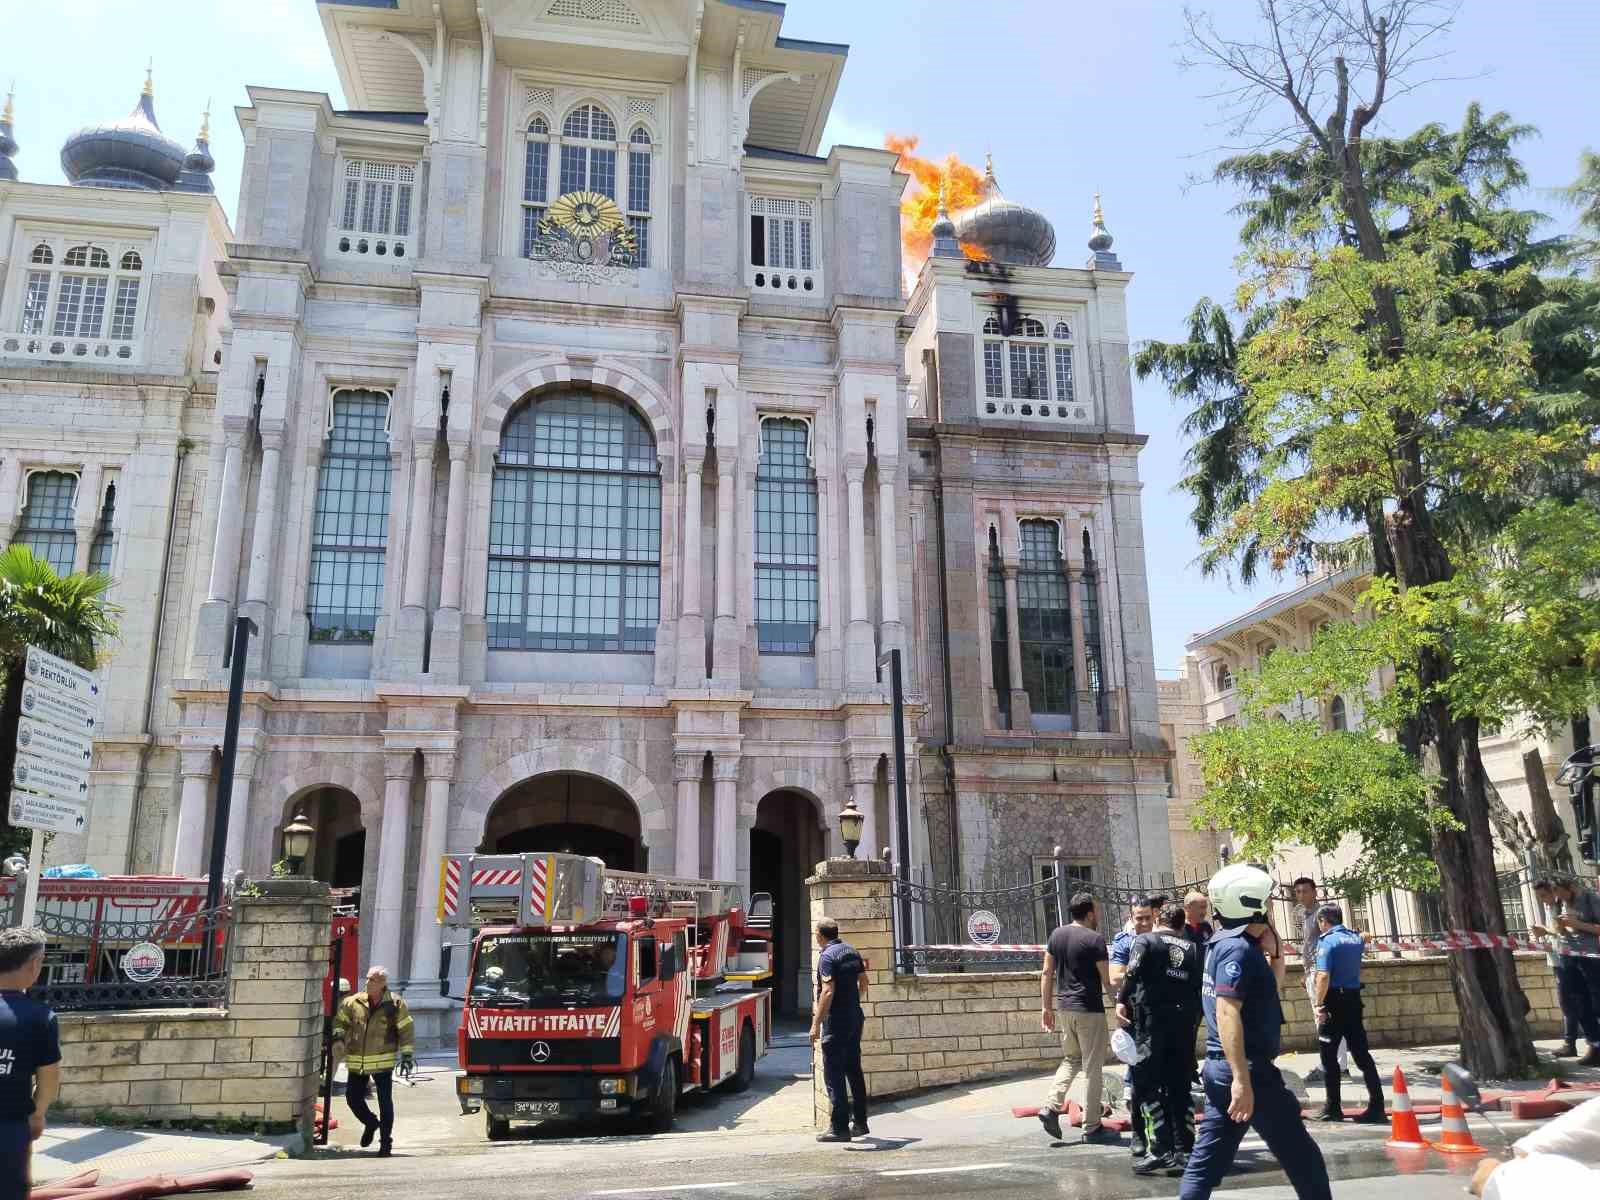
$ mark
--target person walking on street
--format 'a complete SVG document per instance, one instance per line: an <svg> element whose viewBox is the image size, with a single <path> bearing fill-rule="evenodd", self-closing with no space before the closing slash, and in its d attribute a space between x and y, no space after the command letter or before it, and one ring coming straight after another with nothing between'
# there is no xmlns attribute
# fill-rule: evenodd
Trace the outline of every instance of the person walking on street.
<svg viewBox="0 0 1600 1200"><path fill-rule="evenodd" d="M1185 932L1186 918L1184 907L1174 904L1160 911L1156 929L1135 939L1116 1007L1119 1023L1132 1029L1138 1056L1131 1069L1141 1109L1133 1116L1144 1131L1147 1154L1133 1165L1134 1174L1144 1175L1177 1167L1191 1152L1195 1138L1190 1088L1194 1059L1194 1016L1200 1009L1202 964L1199 950Z"/></svg>
<svg viewBox="0 0 1600 1200"><path fill-rule="evenodd" d="M1133 901L1128 923L1112 942L1109 951L1109 978L1112 991L1120 991L1128 966L1134 941L1154 929L1156 916L1166 902L1162 896L1144 896ZM1146 1156L1147 1148L1143 1125L1138 1117L1142 1104L1133 1070L1125 1068L1124 1074L1130 1123L1130 1143L1135 1162Z"/></svg>
<svg viewBox="0 0 1600 1200"><path fill-rule="evenodd" d="M1104 1006L1104 991L1110 987L1106 941L1098 931L1099 909L1092 895L1082 891L1071 898L1068 909L1071 921L1052 932L1044 954L1040 980L1041 1028L1059 1035L1063 1057L1052 1081L1049 1094L1037 1115L1046 1132L1055 1140L1063 1137L1060 1114L1064 1111L1069 1090L1080 1072L1085 1078L1084 1142L1114 1142L1117 1136L1102 1126L1102 1072L1108 1040Z"/></svg>
<svg viewBox="0 0 1600 1200"><path fill-rule="evenodd" d="M1317 885L1309 876L1301 876L1293 881L1292 887L1295 900L1299 907L1302 930L1301 957L1304 984L1313 1014L1313 1025L1317 1025L1314 1014L1317 1003L1315 984L1315 967L1318 941L1321 935L1317 917L1321 907L1317 897ZM1338 1070L1341 1075L1348 1071L1349 1051L1341 1045L1336 1059ZM1318 1067L1307 1073L1307 1083L1315 1083L1323 1079L1323 1068Z"/></svg>
<svg viewBox="0 0 1600 1200"><path fill-rule="evenodd" d="M1321 1121L1344 1121L1341 1097L1342 1072L1337 1069L1337 1055L1342 1043L1354 1060L1366 1084L1369 1104L1355 1120L1364 1124L1385 1124L1386 1118L1381 1081L1369 1048L1363 1021L1361 982L1361 962L1365 947L1361 936L1343 925L1341 907L1329 903L1319 910L1319 936L1315 966L1315 1013L1326 1094L1323 1111L1313 1119Z"/></svg>
<svg viewBox="0 0 1600 1200"><path fill-rule="evenodd" d="M404 1073L415 1068L413 1021L403 999L388 990L388 969L375 964L368 970L365 989L342 1001L334 1022L333 1045L336 1060L342 1056L347 1066L346 1098L349 1109L364 1126L360 1146L370 1147L375 1135L380 1136L379 1156L391 1156L394 1124L393 1077L397 1064ZM367 1103L369 1084L376 1092L380 1115L374 1117Z"/></svg>
<svg viewBox="0 0 1600 1200"><path fill-rule="evenodd" d="M868 999L869 987L865 962L854 948L840 939L836 921L824 918L816 924L816 943L820 951L817 961L815 999L810 1035L812 1043L821 1043L825 1085L831 1104L830 1130L817 1136L818 1142L848 1142L855 1136L868 1136L866 1086L861 1064L861 1039L865 1021L861 1002Z"/></svg>
<svg viewBox="0 0 1600 1200"><path fill-rule="evenodd" d="M1209 944L1201 992L1207 1028L1206 1059L1202 1073L1206 1102L1204 1118L1180 1185L1179 1200L1207 1200L1233 1161L1246 1130L1253 1127L1279 1161L1300 1200L1333 1200L1324 1158L1301 1119L1299 1104L1273 1061L1281 1049L1282 1012L1277 977L1262 948L1262 940L1271 938L1266 915L1273 880L1259 867L1236 863L1217 873L1207 890L1220 928Z"/></svg>
<svg viewBox="0 0 1600 1200"><path fill-rule="evenodd" d="M43 965L45 938L37 929L17 927L0 930L0 1196L25 1197L30 1190L32 1144L44 1131L47 1113L59 1093L61 1056L56 1016L49 1008L23 994L37 982Z"/></svg>
<svg viewBox="0 0 1600 1200"><path fill-rule="evenodd" d="M1534 882L1533 889L1541 904L1555 912L1554 923L1561 942L1561 965L1557 973L1558 997L1563 1013L1575 1019L1589 1046L1588 1055L1579 1061L1582 1066L1600 1066L1600 958L1582 956L1600 954L1600 896L1570 879L1542 878ZM1571 1054L1577 1051L1568 1025L1568 1039ZM1552 931L1535 925L1532 931L1548 936Z"/></svg>

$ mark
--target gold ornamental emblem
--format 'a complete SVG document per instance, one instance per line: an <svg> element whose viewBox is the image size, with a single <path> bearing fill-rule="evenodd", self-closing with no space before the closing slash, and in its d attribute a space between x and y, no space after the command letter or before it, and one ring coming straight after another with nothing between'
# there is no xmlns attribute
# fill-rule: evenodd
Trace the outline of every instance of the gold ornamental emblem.
<svg viewBox="0 0 1600 1200"><path fill-rule="evenodd" d="M615 201L601 193L585 191L568 193L555 200L548 209L548 218L555 226L581 238L596 238L624 228L625 220Z"/></svg>

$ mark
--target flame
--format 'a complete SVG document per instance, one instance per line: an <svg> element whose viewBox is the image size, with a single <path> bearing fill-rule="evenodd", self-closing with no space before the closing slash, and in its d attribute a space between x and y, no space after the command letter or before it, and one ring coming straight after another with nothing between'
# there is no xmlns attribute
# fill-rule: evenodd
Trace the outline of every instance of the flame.
<svg viewBox="0 0 1600 1200"><path fill-rule="evenodd" d="M940 184L945 184L947 210L952 214L974 206L985 197L984 173L951 153L941 163L915 154L920 137L889 134L884 138L884 148L899 155L898 169L913 176L913 185L908 187L901 204L901 230L904 269L911 278L915 277L929 254L932 242L931 228L937 218ZM988 257L980 250L962 243L961 248L967 259L983 260Z"/></svg>

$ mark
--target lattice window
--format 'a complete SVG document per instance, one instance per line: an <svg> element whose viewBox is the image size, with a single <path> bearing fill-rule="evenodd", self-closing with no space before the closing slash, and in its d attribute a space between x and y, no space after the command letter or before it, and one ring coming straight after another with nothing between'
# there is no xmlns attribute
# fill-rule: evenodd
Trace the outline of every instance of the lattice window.
<svg viewBox="0 0 1600 1200"><path fill-rule="evenodd" d="M57 265L56 253L48 243L40 242L30 251L18 318L22 333L33 335L48 334L62 338L100 338L105 331L108 301L115 297L109 337L117 340L130 341L137 332L139 289L139 273L144 265L139 252L129 249L117 255L118 266L113 270L113 254L103 246L85 242L69 247ZM130 352L125 349L118 354L126 359Z"/></svg>
<svg viewBox="0 0 1600 1200"><path fill-rule="evenodd" d="M615 123L605 111L594 105L583 105L570 112L563 122L558 195L588 190L617 200L616 178L617 134Z"/></svg>
<svg viewBox="0 0 1600 1200"><path fill-rule="evenodd" d="M345 165L344 191L339 226L340 231L386 236L404 237L409 235L416 173L414 166L393 162L350 160Z"/></svg>
<svg viewBox="0 0 1600 1200"><path fill-rule="evenodd" d="M111 482L106 488L104 500L91 544L87 568L90 572L110 576L114 551L114 531L116 484Z"/></svg>
<svg viewBox="0 0 1600 1200"><path fill-rule="evenodd" d="M644 24L640 17L622 0L555 0L546 11L547 17L558 19L586 21L622 27L639 28Z"/></svg>
<svg viewBox="0 0 1600 1200"><path fill-rule="evenodd" d="M529 121L525 146L525 165L522 204L522 228L521 255L525 258L532 257L533 247L538 235L538 227L547 211L550 150L549 127L544 117L537 115Z"/></svg>
<svg viewBox="0 0 1600 1200"><path fill-rule="evenodd" d="M750 196L751 229L750 244L751 265L786 270L813 270L814 256L813 206L809 201L774 197Z"/></svg>
<svg viewBox="0 0 1600 1200"><path fill-rule="evenodd" d="M575 390L532 401L511 415L503 430L492 483L488 577L489 649L645 653L653 650L659 616L661 487L654 437L642 418L623 402Z"/></svg>
<svg viewBox="0 0 1600 1200"><path fill-rule="evenodd" d="M647 118L653 120L656 114L656 102L654 98L644 97L627 97L626 102L626 113L629 118Z"/></svg>
<svg viewBox="0 0 1600 1200"><path fill-rule="evenodd" d="M74 515L78 478L73 474L57 471L40 471L30 475L26 503L21 515L13 544L27 546L37 557L46 561L60 575L69 575L73 570L76 551Z"/></svg>
<svg viewBox="0 0 1600 1200"><path fill-rule="evenodd" d="M984 345L983 380L985 399L1000 401L1007 399L1038 402L1038 416L1068 416L1066 406L1076 404L1074 361L1070 327L1065 319L1056 319L1052 325L1030 314L1016 317L1008 334L1003 334L1001 321L993 314L983 322ZM1022 416L1033 415L1031 406L1021 409ZM989 405L988 412L999 413L1000 405Z"/></svg>
<svg viewBox="0 0 1600 1200"><path fill-rule="evenodd" d="M535 107L541 107L545 109L553 109L555 101L553 88L541 86L530 86L525 89L524 96L525 105L530 108Z"/></svg>
<svg viewBox="0 0 1600 1200"><path fill-rule="evenodd" d="M307 609L312 642L371 643L381 609L392 477L392 466L387 428L389 396L377 392L344 390L333 396L331 425L320 469L313 527Z"/></svg>
<svg viewBox="0 0 1600 1200"><path fill-rule="evenodd" d="M1058 525L1049 521L1030 520L1020 523L1021 547L1018 576L1018 628L1022 662L1023 685L1034 713L1071 715L1074 690L1073 648L1070 617L1069 582L1061 560Z"/></svg>
<svg viewBox="0 0 1600 1200"><path fill-rule="evenodd" d="M652 176L652 141L648 131L642 126L637 126L630 135L628 160L629 170L628 202L627 207L629 224L637 246L637 265L642 268L649 265L649 244Z"/></svg>
<svg viewBox="0 0 1600 1200"><path fill-rule="evenodd" d="M810 431L805 422L792 419L768 419L761 422L762 454L757 474L755 582L759 652L774 654L812 654L819 615L817 487L808 452Z"/></svg>

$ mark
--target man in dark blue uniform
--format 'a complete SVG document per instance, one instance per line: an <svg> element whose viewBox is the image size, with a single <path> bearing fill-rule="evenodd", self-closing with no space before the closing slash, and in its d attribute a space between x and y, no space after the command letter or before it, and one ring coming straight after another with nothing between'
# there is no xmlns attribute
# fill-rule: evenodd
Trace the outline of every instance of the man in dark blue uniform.
<svg viewBox="0 0 1600 1200"><path fill-rule="evenodd" d="M825 918L816 925L816 941L819 948L811 1040L821 1044L825 1083L831 1104L831 1130L817 1136L818 1142L849 1142L853 1136L867 1136L867 1092L861 1064L861 1041L865 1018L861 1003L869 997L865 963L857 951L839 938L837 922Z"/></svg>
<svg viewBox="0 0 1600 1200"><path fill-rule="evenodd" d="M1363 1018L1360 965L1366 948L1361 935L1343 926L1341 907L1331 904L1323 906L1318 913L1319 936L1315 964L1315 1013L1326 1091L1325 1105L1317 1121L1344 1121L1341 1092L1342 1073L1337 1064L1341 1042L1348 1047L1349 1055L1361 1072L1368 1092L1368 1107L1355 1119L1360 1123L1380 1125L1386 1123L1384 1096L1379 1075L1369 1048Z"/></svg>
<svg viewBox="0 0 1600 1200"><path fill-rule="evenodd" d="M1134 1174L1143 1175L1173 1169L1190 1153L1195 1139L1190 1089L1194 1058L1194 1014L1199 1011L1202 968L1200 952L1184 933L1185 915L1183 907L1171 904L1161 911L1156 929L1135 939L1117 1005L1118 1019L1133 1032L1140 1056L1131 1069L1134 1093L1140 1098L1140 1108L1132 1117L1144 1130L1148 1154L1134 1163Z"/></svg>
<svg viewBox="0 0 1600 1200"><path fill-rule="evenodd" d="M1230 1166L1247 1129L1253 1127L1279 1161L1300 1200L1331 1200L1331 1188L1324 1158L1302 1123L1299 1104L1272 1061L1279 1051L1282 1015L1277 978L1261 947L1262 937L1273 937L1265 916L1273 881L1264 870L1239 863L1225 868L1212 879L1208 892L1220 927L1209 944L1201 996L1207 1024L1206 1061L1201 1072L1206 1098L1205 1116L1181 1183L1179 1200L1206 1200Z"/></svg>
<svg viewBox="0 0 1600 1200"><path fill-rule="evenodd" d="M30 1188L32 1142L42 1135L48 1110L59 1092L61 1054L56 1018L48 1008L23 994L36 982L42 969L45 946L44 936L32 928L0 929L0 1197L25 1197Z"/></svg>

